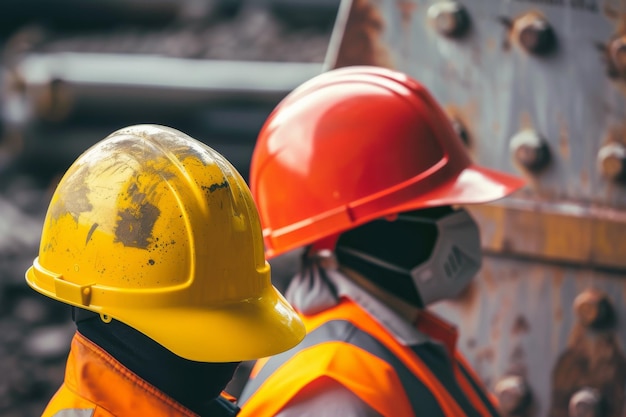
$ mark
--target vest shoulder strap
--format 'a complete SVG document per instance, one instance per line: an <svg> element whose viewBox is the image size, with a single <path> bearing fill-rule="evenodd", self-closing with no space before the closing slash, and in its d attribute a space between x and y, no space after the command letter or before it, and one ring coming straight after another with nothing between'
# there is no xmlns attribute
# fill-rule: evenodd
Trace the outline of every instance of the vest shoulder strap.
<svg viewBox="0 0 626 417"><path fill-rule="evenodd" d="M281 402L285 403L308 385L322 378L330 378L348 389L383 416L401 416L424 415L439 417L445 416L436 399L430 391L404 364L394 353L371 335L357 327L349 321L340 319L326 322L309 333L303 342L293 349L270 358L253 379L248 382L240 398L243 410L265 406L261 403L273 402L276 407L276 398L270 400L270 396L283 396Z"/></svg>

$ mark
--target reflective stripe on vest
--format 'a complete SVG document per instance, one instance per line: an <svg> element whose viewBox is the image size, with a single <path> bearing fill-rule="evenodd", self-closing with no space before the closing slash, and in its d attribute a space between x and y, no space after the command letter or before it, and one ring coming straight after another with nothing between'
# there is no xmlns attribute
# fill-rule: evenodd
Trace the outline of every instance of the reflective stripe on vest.
<svg viewBox="0 0 626 417"><path fill-rule="evenodd" d="M484 406L490 414L494 416L498 416L499 414L491 401L487 396L483 390L483 389L478 383L462 361L457 361L457 365L460 370L464 376L470 383L474 391L482 402Z"/></svg>
<svg viewBox="0 0 626 417"><path fill-rule="evenodd" d="M91 417L93 414L95 410L93 409L79 409L76 408L72 409L63 409L56 412L53 416L54 417Z"/></svg>
<svg viewBox="0 0 626 417"><path fill-rule="evenodd" d="M325 323L308 334L304 340L294 348L270 358L253 380L249 381L240 397L240 404L244 404L257 390L264 381L277 370L279 366L291 359L301 350L326 342L337 341L347 343L362 349L376 356L390 365L397 373L415 415L439 417L445 416L433 394L390 350L369 334L361 330L348 321L342 320L333 320Z"/></svg>

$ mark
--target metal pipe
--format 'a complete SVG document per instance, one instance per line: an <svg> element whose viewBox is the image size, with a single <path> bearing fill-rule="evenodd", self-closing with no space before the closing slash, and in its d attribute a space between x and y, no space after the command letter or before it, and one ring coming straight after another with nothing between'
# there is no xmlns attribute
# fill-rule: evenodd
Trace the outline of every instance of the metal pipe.
<svg viewBox="0 0 626 417"><path fill-rule="evenodd" d="M33 54L25 56L14 69L16 81L6 100L25 100L31 111L29 118L59 122L86 112L97 112L101 115L109 117L130 112L136 115L147 114L154 116L164 113L169 115L188 112L203 106L234 104L274 105L298 85L322 71L322 63L300 63L206 60L183 59L157 56L89 53L58 53L54 54Z"/></svg>

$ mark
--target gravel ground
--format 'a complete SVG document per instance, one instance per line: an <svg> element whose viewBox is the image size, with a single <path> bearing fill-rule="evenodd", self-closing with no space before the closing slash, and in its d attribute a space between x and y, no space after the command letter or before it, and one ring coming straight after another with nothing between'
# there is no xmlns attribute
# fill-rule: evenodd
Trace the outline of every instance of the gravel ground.
<svg viewBox="0 0 626 417"><path fill-rule="evenodd" d="M37 172L36 167L14 164L17 155L6 151L7 138L0 139L0 415L4 417L34 417L40 415L45 405L62 381L66 357L74 328L68 307L35 293L24 284L23 275L37 253L42 222L55 181L64 169L60 167L56 171ZM330 25L294 27L279 20L265 9L244 7L235 16L202 24L184 25L179 22L157 30L148 30L129 26L111 31L66 33L61 30L52 30L31 24L17 30L5 44L4 56L14 57L29 51L48 52L68 51L85 52L148 53L202 59L220 59L322 62L330 34ZM298 262L294 256L276 260L276 286L282 288L290 272ZM249 136L243 155L248 155L253 145L254 136ZM248 167L240 166L241 171L246 171ZM206 137L211 137L211 132L206 132Z"/></svg>

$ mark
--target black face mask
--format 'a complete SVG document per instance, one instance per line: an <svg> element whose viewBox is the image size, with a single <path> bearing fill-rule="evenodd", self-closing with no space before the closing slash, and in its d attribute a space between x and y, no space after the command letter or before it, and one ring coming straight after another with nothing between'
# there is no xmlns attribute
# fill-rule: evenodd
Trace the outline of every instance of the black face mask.
<svg viewBox="0 0 626 417"><path fill-rule="evenodd" d="M231 379L239 363L208 363L192 361L179 357L155 341L134 329L114 319L109 323L104 323L97 314L76 309L75 319L79 332L107 352L123 365L143 379L194 412L200 415L209 415L215 406L215 400Z"/></svg>
<svg viewBox="0 0 626 417"><path fill-rule="evenodd" d="M336 247L336 256L340 264L355 270L381 288L415 306L422 307L433 302L456 295L465 288L480 266L480 240L477 226L466 211L453 209L447 206L436 208L400 213L395 220L376 220L344 233L339 237Z"/></svg>

